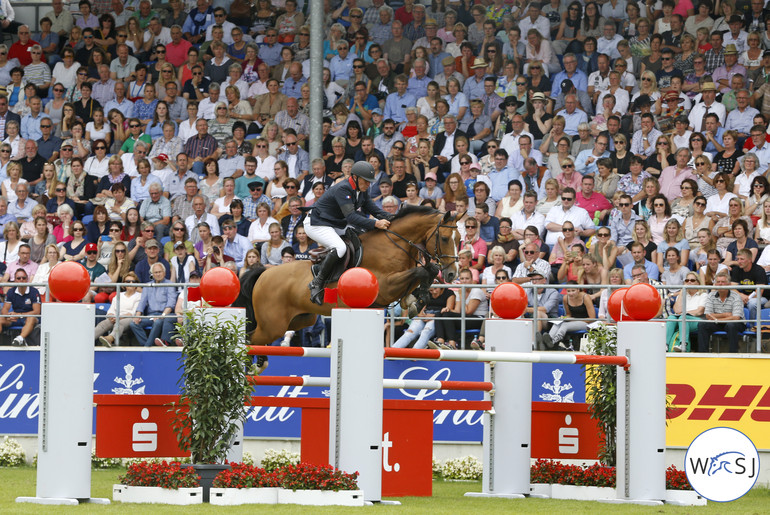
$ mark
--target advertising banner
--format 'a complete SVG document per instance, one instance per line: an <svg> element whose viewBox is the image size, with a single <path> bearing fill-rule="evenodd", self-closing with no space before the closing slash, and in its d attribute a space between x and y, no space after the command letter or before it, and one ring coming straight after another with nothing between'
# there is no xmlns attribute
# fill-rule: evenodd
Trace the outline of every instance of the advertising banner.
<svg viewBox="0 0 770 515"><path fill-rule="evenodd" d="M95 349L94 394L140 395L145 394L178 394L179 349L149 350ZM0 350L0 434L36 434L38 429L39 352L33 349L23 350ZM583 368L577 365L534 364L532 400L537 402L585 403ZM483 363L392 361L385 361L385 377L397 379L483 381ZM295 408L273 407L252 407L245 426L246 437L300 438L300 410ZM480 442L482 438L481 413L473 411L436 411L434 415L434 441ZM266 375L329 377L329 360L317 358L276 357L271 359ZM483 400L483 392L408 390L385 390L385 399L450 400ZM328 397L326 388L261 386L255 390L255 395L264 396L305 398Z"/></svg>
<svg viewBox="0 0 770 515"><path fill-rule="evenodd" d="M708 429L721 426L737 429L749 437L760 451L770 449L770 384L769 378L770 361L762 358L733 358L723 357L685 358L679 357L667 359L667 389L670 405L667 432L667 446L687 447L697 435Z"/></svg>

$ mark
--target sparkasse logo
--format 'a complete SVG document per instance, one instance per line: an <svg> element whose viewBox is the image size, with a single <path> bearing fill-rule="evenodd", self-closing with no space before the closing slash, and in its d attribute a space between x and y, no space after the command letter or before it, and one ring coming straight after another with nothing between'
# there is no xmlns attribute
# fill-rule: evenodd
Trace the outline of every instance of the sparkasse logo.
<svg viewBox="0 0 770 515"><path fill-rule="evenodd" d="M685 456L685 472L690 483L697 493L706 499L716 502L727 502L735 500L746 494L756 483L759 471L759 455L753 442L742 432L732 428L716 427L705 431L697 436L690 445Z"/></svg>

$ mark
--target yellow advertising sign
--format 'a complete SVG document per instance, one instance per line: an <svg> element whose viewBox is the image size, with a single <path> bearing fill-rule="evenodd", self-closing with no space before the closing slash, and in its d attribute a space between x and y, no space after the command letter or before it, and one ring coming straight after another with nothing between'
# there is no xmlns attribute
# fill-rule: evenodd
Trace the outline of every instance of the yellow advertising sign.
<svg viewBox="0 0 770 515"><path fill-rule="evenodd" d="M666 445L672 447L687 447L697 435L708 429L721 426L734 428L746 434L760 450L770 450L770 359L760 358L732 358L722 355L718 357L669 357L666 361L667 392L673 406L669 411L666 438Z"/></svg>

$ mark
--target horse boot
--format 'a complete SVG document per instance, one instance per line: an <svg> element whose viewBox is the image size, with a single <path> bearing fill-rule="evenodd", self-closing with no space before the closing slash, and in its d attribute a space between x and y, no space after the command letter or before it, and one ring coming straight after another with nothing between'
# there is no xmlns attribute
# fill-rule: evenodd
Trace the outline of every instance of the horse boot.
<svg viewBox="0 0 770 515"><path fill-rule="evenodd" d="M309 283L308 287L310 290L311 301L318 305L323 305L324 301L324 290L333 270L341 258L338 256L336 251L332 249L327 255L320 267L317 276Z"/></svg>

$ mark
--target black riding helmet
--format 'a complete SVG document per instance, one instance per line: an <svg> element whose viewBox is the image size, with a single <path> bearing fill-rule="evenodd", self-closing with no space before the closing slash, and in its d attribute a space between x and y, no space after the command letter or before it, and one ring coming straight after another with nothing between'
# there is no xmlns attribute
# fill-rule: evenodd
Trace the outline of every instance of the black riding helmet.
<svg viewBox="0 0 770 515"><path fill-rule="evenodd" d="M375 172L373 166L369 163L365 161L359 161L354 164L351 170L351 174L362 178L366 180L371 183L375 180Z"/></svg>

